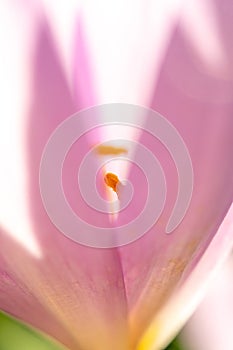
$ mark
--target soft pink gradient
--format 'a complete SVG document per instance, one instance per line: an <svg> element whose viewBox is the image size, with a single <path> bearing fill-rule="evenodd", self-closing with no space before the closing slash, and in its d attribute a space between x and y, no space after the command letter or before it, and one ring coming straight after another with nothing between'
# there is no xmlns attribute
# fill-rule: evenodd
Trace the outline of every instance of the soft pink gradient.
<svg viewBox="0 0 233 350"><path fill-rule="evenodd" d="M85 55L84 41L80 24L77 30L77 37L74 56L78 63L82 62L82 70L75 65L74 73L75 81L74 98L70 93L58 58L54 46L49 26L45 19L39 25L32 73L33 81L32 88L31 105L28 111L27 124L28 131L27 156L29 176L28 202L30 209L30 220L33 225L33 231L43 252L42 259L34 258L8 236L6 232L1 232L1 281L0 304L2 309L6 311L55 337L71 349L79 349L127 348L126 302L123 279L120 261L116 250L98 250L85 247L76 244L62 235L49 220L42 203L39 190L39 165L43 149L52 131L66 118L80 108L86 107L97 102L93 97L93 90L91 82L88 77L90 70ZM85 78L79 80L81 74L85 74Z"/></svg>
<svg viewBox="0 0 233 350"><path fill-rule="evenodd" d="M177 180L174 165L164 149L147 135L141 138L140 142L152 149L157 148L156 154L166 170L168 185L168 199L165 210L154 230L153 229L144 237L132 246L123 248L121 250L128 301L134 313L133 328L140 333L144 325L145 329L149 322L166 301L184 276L188 277L186 272L190 265L195 266L214 236L232 201L233 191L233 173L232 158L233 140L232 136L233 124L232 114L233 110L232 100L222 101L215 100L221 85L222 96L229 96L233 90L233 80L214 79L205 73L200 74L191 59L195 54L182 34L182 30L178 27L174 33L164 61L152 102L152 107L168 119L177 129L183 137L191 156L194 172L194 189L191 204L183 221L171 236L164 235L164 227L168 220L175 198L177 187ZM200 97L186 95L185 88L181 91L183 75L188 78L191 82L197 79L196 92ZM179 78L178 82L171 79L174 70ZM140 184L140 188L143 193L146 189ZM181 63L181 59L186 63L187 68ZM203 85L207 85L203 94ZM207 88L211 84L211 89ZM140 276L139 280L136 276Z"/></svg>
<svg viewBox="0 0 233 350"><path fill-rule="evenodd" d="M174 164L163 146L147 134L141 133L139 141L153 150L165 170L168 184L168 196L165 210L155 227L142 238L134 243L119 249L98 250L78 245L62 235L49 220L41 201L38 178L40 161L43 149L53 130L64 120L78 110L103 102L98 93L93 59L85 31L85 22L80 14L76 18L77 24L73 33L74 43L70 63L72 80L65 75L64 63L59 54L48 20L41 9L40 15L35 16L35 24L33 40L34 48L28 69L30 78L30 102L20 124L19 133L26 133L26 146L19 149L25 156L24 170L27 176L25 196L29 215L24 219L31 224L31 234L35 239L41 253L38 257L18 243L5 228L6 222L2 221L0 256L0 308L53 336L71 349L86 350L127 350L137 348L143 350L147 337L147 330L156 323L162 335L160 340L155 329L155 340L146 348L159 349L179 328L190 314L185 312L182 318L173 313L176 304L184 308L188 307L194 293L201 290L207 276L232 246L233 238L231 224L233 215L230 210L227 223L218 230L231 204L233 192L232 140L233 120L233 78L230 64L226 65L223 78L219 73L212 76L184 33L181 22L170 29L172 35L165 38L168 45L162 57L162 63L158 76L150 93L139 101L139 92L144 93L144 86L136 85L137 90L129 102L135 104L147 101L148 106L158 111L174 125L183 137L192 158L195 178L193 198L188 212L180 226L170 236L163 233L174 203L177 189L177 178ZM231 40L232 25L226 8L231 2L208 1L216 8L218 25L228 63L233 59ZM83 149L88 148L101 139L101 134L96 131L91 137L82 139ZM136 82L119 70L116 75L129 85ZM76 197L68 183L67 192L75 206ZM149 81L158 68L151 63ZM88 220L88 214L83 207L78 209ZM145 186L140 183L137 189L145 194ZM64 175L68 182L71 171L71 167ZM217 244L212 241L218 231ZM124 217L119 216L117 223L123 222ZM104 73L104 65L97 68ZM184 296L182 306L178 298ZM205 265L199 265L204 256ZM166 326L169 332L164 337ZM135 204L135 213L139 208ZM172 318L171 327L168 318Z"/></svg>
<svg viewBox="0 0 233 350"><path fill-rule="evenodd" d="M204 299L182 331L181 336L181 340L187 350L217 350L219 349L232 350L232 331L233 317L232 294L233 290L232 269L232 255L220 270L218 274L210 285Z"/></svg>

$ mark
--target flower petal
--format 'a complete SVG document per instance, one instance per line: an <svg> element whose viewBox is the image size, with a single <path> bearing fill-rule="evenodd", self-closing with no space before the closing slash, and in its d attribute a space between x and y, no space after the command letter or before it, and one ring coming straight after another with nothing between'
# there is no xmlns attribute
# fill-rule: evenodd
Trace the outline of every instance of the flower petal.
<svg viewBox="0 0 233 350"><path fill-rule="evenodd" d="M128 301L131 312L132 338L134 342L147 327L156 314L164 307L172 295L174 290L182 283L183 276L192 276L192 270L201 258L216 233L232 202L233 194L233 175L232 156L233 142L232 138L233 122L231 114L232 110L232 94L233 80L229 70L228 80L217 74L211 75L208 69L204 70L204 64L201 72L195 60L197 53L183 35L181 23L173 33L162 67L159 79L156 83L152 107L160 113L175 126L186 144L192 160L194 173L194 185L193 194L189 209L179 227L169 235L165 235L165 228L176 199L176 195L178 188L177 172L173 162L167 151L162 145L147 134L142 134L139 142L145 145L157 156L165 171L168 189L167 200L164 212L152 230L141 239L128 247L121 248L121 255ZM194 89L196 94L188 94L182 82L188 80ZM141 182L138 186L142 194L146 192L146 187ZM162 331L159 323L154 333ZM230 57L232 53L226 48L225 54ZM173 77L179 69L179 75L175 81ZM204 279L200 280L195 288L199 288ZM218 23L220 27L222 19L219 13ZM221 239L224 240L224 234L222 230ZM229 245L233 238L229 236Z"/></svg>
<svg viewBox="0 0 233 350"><path fill-rule="evenodd" d="M28 24L27 31L18 34L15 28L7 27L12 35L12 41L5 46L5 52L8 56L10 48L15 49L15 42L19 43L18 56L11 57L11 65L6 68L8 72L18 61L16 73L28 71L26 84L18 92L19 96L18 103L20 110L11 107L9 115L6 108L1 129L1 137L6 143L1 149L8 152L2 159L3 170L11 167L7 177L2 171L3 195L1 199L3 206L1 222L1 289L0 308L10 313L53 336L71 349L127 349L126 301L121 266L116 250L98 250L81 246L68 239L54 227L43 208L39 188L39 166L43 149L50 135L59 124L79 108L96 103L91 92L92 88L87 81L85 86L79 84L77 76L76 94L70 90L47 21L40 11L39 21L35 15L36 26L32 28ZM83 36L75 50L75 55L85 56L83 41ZM8 82L9 88L5 93L10 94L14 84L19 85L12 73ZM28 58L22 47L35 44L35 51ZM82 60L83 71L88 73L87 61ZM25 9L24 15L27 20L31 14ZM27 93L27 98L21 99L25 89ZM25 67L25 55L30 65ZM11 135L17 136L10 142ZM13 99L18 95L14 90ZM24 18L19 16L19 23ZM32 43L28 40L28 32Z"/></svg>
<svg viewBox="0 0 233 350"><path fill-rule="evenodd" d="M170 299L160 310L156 315L145 332L141 340L138 345L138 350L142 350L146 349L151 350L159 349L167 345L183 326L187 320L191 315L206 293L211 282L220 270L228 257L232 249L233 215L233 207L232 205L224 220L215 236L203 255L194 268L189 276L183 280Z"/></svg>
<svg viewBox="0 0 233 350"><path fill-rule="evenodd" d="M211 283L203 300L191 318L187 323L183 329L180 336L182 343L191 350L199 349L212 350L217 350L221 348L226 349L231 349L232 345L232 328L233 320L232 297L233 286L232 279L232 255L229 258Z"/></svg>

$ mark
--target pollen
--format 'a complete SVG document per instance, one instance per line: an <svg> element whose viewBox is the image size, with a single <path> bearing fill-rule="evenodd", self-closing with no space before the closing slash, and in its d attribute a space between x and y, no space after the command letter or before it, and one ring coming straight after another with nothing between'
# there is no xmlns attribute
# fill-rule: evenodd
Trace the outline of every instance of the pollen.
<svg viewBox="0 0 233 350"><path fill-rule="evenodd" d="M97 154L104 156L107 155L118 155L127 153L127 149L126 149L122 147L117 147L111 146L101 145L97 147Z"/></svg>
<svg viewBox="0 0 233 350"><path fill-rule="evenodd" d="M104 180L106 184L106 185L112 188L114 192L117 192L117 188L116 188L118 183L120 182L117 176L118 175L116 175L112 173L106 173L105 178L104 176Z"/></svg>

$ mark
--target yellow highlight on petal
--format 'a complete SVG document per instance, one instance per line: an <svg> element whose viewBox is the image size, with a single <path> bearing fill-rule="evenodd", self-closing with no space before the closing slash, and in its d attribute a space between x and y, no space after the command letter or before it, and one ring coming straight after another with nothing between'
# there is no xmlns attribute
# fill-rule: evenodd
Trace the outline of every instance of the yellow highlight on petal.
<svg viewBox="0 0 233 350"><path fill-rule="evenodd" d="M156 348L156 338L158 333L158 329L157 324L152 324L146 331L143 335L136 349L137 350L158 350L158 348Z"/></svg>

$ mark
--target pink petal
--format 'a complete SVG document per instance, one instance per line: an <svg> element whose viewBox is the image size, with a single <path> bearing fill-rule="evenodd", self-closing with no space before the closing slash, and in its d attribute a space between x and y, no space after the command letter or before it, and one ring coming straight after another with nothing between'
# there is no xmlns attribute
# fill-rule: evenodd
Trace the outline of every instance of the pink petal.
<svg viewBox="0 0 233 350"><path fill-rule="evenodd" d="M168 302L161 307L146 330L137 348L139 350L160 348L169 343L172 339L184 325L204 296L211 282L218 272L228 257L231 250L232 250L233 206L232 205L224 220L215 236L193 270L177 287Z"/></svg>
<svg viewBox="0 0 233 350"><path fill-rule="evenodd" d="M82 72L86 74L86 79L80 79L76 67L75 97L71 94L55 49L48 24L44 18L38 25L38 35L32 73L33 77L31 99L32 103L28 112L28 124L27 163L19 166L27 171L22 176L27 174L29 187L25 195L29 204L30 216L20 219L30 223L38 251L38 256L31 251L26 250L26 243L20 241L21 247L11 236L11 232L1 229L1 290L0 307L10 313L48 333L72 349L115 349L123 349L127 347L126 322L126 303L123 278L119 257L116 250L98 250L78 245L67 238L57 230L51 222L42 204L39 188L38 178L40 161L43 149L50 135L59 124L78 109L96 103L90 79L88 63L83 57L86 57L84 39L79 27L79 38L76 49L76 57L78 64L82 63ZM22 118L22 124L18 131L21 133L26 121ZM20 152L24 152L23 144L19 144ZM21 203L21 197L16 199ZM12 186L10 181L7 186ZM15 119L19 118L16 113ZM14 129L14 124L10 127Z"/></svg>
<svg viewBox="0 0 233 350"><path fill-rule="evenodd" d="M167 152L161 144L145 133L141 136L140 142L147 146L157 156L165 171L168 184L168 195L165 210L155 227L140 240L129 246L121 248L121 255L129 306L131 311L132 333L132 338L137 339L150 323L156 313L164 307L176 288L180 285L182 280L191 276L193 269L199 261L215 235L232 202L233 188L232 178L233 176L232 157L233 142L232 137L233 124L232 115L232 95L233 81L229 73L229 79L210 75L203 65L202 70L198 70L196 59L197 54L185 39L182 32L182 28L178 27L173 34L155 91L152 107L170 121L176 128L183 138L188 148L193 163L194 175L194 189L191 203L188 211L179 227L169 235L164 234L165 228L175 201L177 190L177 177L175 168ZM146 185L138 184L142 194L146 192ZM196 285L197 290L205 279L201 278ZM191 82L190 90L186 91L187 81ZM229 244L232 244L233 238L229 233ZM221 239L224 240L225 232L221 230ZM226 51L229 56L231 51Z"/></svg>
<svg viewBox="0 0 233 350"><path fill-rule="evenodd" d="M232 296L233 287L232 278L232 255L220 270L219 272L210 285L204 299L198 307L194 314L181 332L181 342L191 350L201 349L210 350L217 350L221 348L228 350L232 349L232 329L233 319Z"/></svg>

